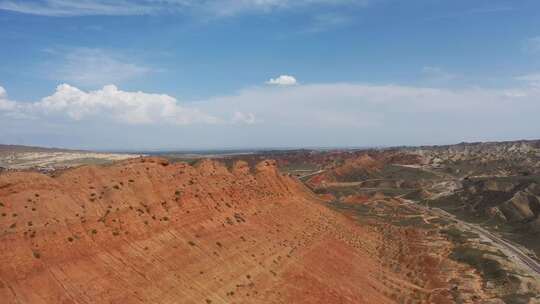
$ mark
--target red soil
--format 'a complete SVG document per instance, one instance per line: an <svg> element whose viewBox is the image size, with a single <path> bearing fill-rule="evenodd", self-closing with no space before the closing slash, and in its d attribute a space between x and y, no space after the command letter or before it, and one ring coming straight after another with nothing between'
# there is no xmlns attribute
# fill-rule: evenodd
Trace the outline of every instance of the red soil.
<svg viewBox="0 0 540 304"><path fill-rule="evenodd" d="M2 303L394 303L449 303L450 279L456 280L456 273L450 278L448 269L460 269L442 256L434 255L430 247L433 242L415 231L399 231L359 225L356 221L326 207L319 198L297 180L278 172L274 161L262 161L253 170L244 162L236 162L230 171L222 163L206 160L192 166L182 163L170 164L163 159L146 158L122 162L109 166L88 166L67 170L53 177L37 173L19 172L0 174L0 297Z"/></svg>
<svg viewBox="0 0 540 304"><path fill-rule="evenodd" d="M237 162L231 171L215 161L203 161L194 167L183 163L168 164L165 160L148 158L128 161L105 167L87 166L68 170L54 177L36 173L8 173L0 175L0 277L0 297L3 303L393 303L385 294L386 287L374 277L381 270L375 252L377 239L369 232L320 204L315 196L298 181L279 173L271 160L259 163L252 175L245 162Z"/></svg>
<svg viewBox="0 0 540 304"><path fill-rule="evenodd" d="M326 183L340 182L345 181L351 181L366 177L378 171L383 167L384 163L383 161L376 159L367 154L363 154L357 157L347 159L340 165L330 169L323 173L313 176L308 182L311 186L316 187Z"/></svg>

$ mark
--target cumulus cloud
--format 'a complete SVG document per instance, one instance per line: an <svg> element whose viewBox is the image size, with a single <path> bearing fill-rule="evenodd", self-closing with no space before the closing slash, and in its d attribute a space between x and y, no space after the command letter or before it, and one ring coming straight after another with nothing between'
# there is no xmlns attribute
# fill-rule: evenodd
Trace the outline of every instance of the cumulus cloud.
<svg viewBox="0 0 540 304"><path fill-rule="evenodd" d="M26 114L38 118L32 123L19 128L31 132L45 132L46 128L39 128L34 122L54 122L66 127L66 133L73 136L87 131L74 131L70 127L75 120L77 126L90 130L110 122L117 124L117 129L107 131L119 146L127 133L135 143L151 143L155 147L170 143L171 136L182 136L182 143L193 148L226 146L251 147L334 145L387 145L425 143L440 143L467 140L485 140L533 137L540 133L540 125L535 123L540 112L540 88L532 86L502 89L478 88L444 89L397 85L384 85L349 83L328 83L324 84L306 84L280 89L265 86L248 88L231 95L183 103L168 95L121 91L113 85L94 91L84 91L69 85L60 85L54 94L33 103L11 102L4 91L0 95L7 107L0 108L0 115ZM0 128L14 130L8 124L12 120L0 118ZM94 132L90 132L89 136L100 136ZM131 129L139 126L137 133Z"/></svg>
<svg viewBox="0 0 540 304"><path fill-rule="evenodd" d="M130 92L122 91L113 85L108 85L99 90L86 92L67 84L63 84L58 86L54 94L34 103L18 103L7 100L1 109L12 114L24 115L38 117L43 119L64 118L77 121L85 120L96 121L105 121L129 124L164 124L185 125L199 123L215 123L220 122L217 118L204 113L197 109L180 105L176 99L170 96L162 94L152 94L141 92ZM2 103L0 97L0 108Z"/></svg>
<svg viewBox="0 0 540 304"><path fill-rule="evenodd" d="M16 108L16 104L15 102L8 99L7 93L5 89L1 86L0 87L0 111L11 111L15 109Z"/></svg>
<svg viewBox="0 0 540 304"><path fill-rule="evenodd" d="M88 48L76 48L65 50L47 50L56 58L44 68L48 71L47 77L60 82L66 82L81 86L101 86L112 83L120 84L126 81L134 79L148 74L153 72L153 68L127 61L126 56L102 49Z"/></svg>
<svg viewBox="0 0 540 304"><path fill-rule="evenodd" d="M297 84L297 81L295 77L287 75L280 75L280 76L276 78L272 78L266 82L266 84L273 85L288 86Z"/></svg>

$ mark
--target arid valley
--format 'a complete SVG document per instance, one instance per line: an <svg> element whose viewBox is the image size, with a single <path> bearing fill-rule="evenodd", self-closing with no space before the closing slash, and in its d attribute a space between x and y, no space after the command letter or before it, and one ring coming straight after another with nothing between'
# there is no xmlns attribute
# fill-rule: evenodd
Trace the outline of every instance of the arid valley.
<svg viewBox="0 0 540 304"><path fill-rule="evenodd" d="M536 141L461 144L450 146L356 150L308 150L264 151L247 154L191 158L136 155L125 160L114 156L105 164L76 164L72 167L40 172L33 168L5 167L0 176L0 295L5 303L536 303L540 301L539 245L540 217L540 143ZM2 154L13 160L20 153L30 153L22 148Z"/></svg>
<svg viewBox="0 0 540 304"><path fill-rule="evenodd" d="M540 304L540 0L4 0L0 0L0 304Z"/></svg>

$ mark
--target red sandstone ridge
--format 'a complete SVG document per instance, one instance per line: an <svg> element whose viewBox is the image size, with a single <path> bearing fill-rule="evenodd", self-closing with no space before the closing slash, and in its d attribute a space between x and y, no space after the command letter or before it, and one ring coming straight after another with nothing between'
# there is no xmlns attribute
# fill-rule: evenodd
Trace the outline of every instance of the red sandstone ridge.
<svg viewBox="0 0 540 304"><path fill-rule="evenodd" d="M373 277L380 271L374 256L375 238L343 217L319 204L316 197L298 181L278 172L273 161L262 161L252 172L245 162L237 162L230 171L220 163L206 160L194 166L152 158L145 158L123 162L105 167L87 166L68 170L54 177L36 173L8 173L0 175L0 297L3 303L392 303L385 294L387 288Z"/></svg>
<svg viewBox="0 0 540 304"><path fill-rule="evenodd" d="M312 186L316 187L322 184L327 183L350 181L356 181L360 179L369 177L372 174L380 170L384 165L383 160L376 159L367 154L363 154L354 158L345 159L343 163L333 168L331 168L320 174L315 175L309 179L308 183Z"/></svg>
<svg viewBox="0 0 540 304"><path fill-rule="evenodd" d="M264 160L251 169L246 162L238 161L230 169L216 161L204 160L193 166L183 163L170 163L160 158L141 158L105 166L86 166L67 170L53 177L37 173L15 172L0 174L0 298L3 303L340 303L394 303L416 301L420 303L453 303L450 282L455 283L462 271L448 272L443 269L462 269L442 256L434 255L425 235L409 240L413 232L359 225L355 219L334 211L323 204L322 200L297 180L279 172L274 161ZM444 240L438 240L438 246L449 246ZM389 242L388 237L398 238Z"/></svg>

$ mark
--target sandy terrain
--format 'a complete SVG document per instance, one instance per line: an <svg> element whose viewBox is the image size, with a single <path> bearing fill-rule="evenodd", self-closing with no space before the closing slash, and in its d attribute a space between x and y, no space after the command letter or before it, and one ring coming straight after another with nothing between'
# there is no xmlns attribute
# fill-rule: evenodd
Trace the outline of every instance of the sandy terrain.
<svg viewBox="0 0 540 304"><path fill-rule="evenodd" d="M0 153L0 166L6 169L17 170L35 169L42 170L49 170L72 167L87 164L101 164L138 157L140 155L130 154L102 153L88 152L55 151L50 152L6 152Z"/></svg>

